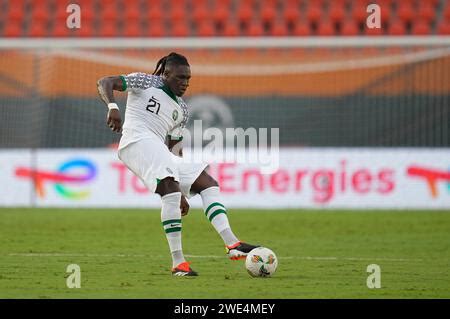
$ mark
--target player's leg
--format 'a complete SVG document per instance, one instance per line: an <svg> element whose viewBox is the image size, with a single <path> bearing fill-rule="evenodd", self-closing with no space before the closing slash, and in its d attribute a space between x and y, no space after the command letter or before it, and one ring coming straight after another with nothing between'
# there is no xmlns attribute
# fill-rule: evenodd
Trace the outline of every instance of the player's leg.
<svg viewBox="0 0 450 319"><path fill-rule="evenodd" d="M201 195L204 211L206 216L221 237L225 244L227 249L227 253L230 259L236 260L245 258L248 252L257 247L256 246L241 242L235 235L232 230L228 219L226 207L222 203L219 186L216 180L210 176L204 169L191 186L191 191Z"/></svg>
<svg viewBox="0 0 450 319"><path fill-rule="evenodd" d="M222 202L220 196L220 192L218 184L211 176L204 171L203 171L194 182L191 187L192 191L200 195L202 199L204 211L206 216L212 225L222 238L224 242L227 246L231 246L239 242L238 238L234 234L231 229L225 207Z"/></svg>
<svg viewBox="0 0 450 319"><path fill-rule="evenodd" d="M119 150L118 156L124 164L137 176L143 181L147 188L152 193L158 193L161 197L162 204L161 215L161 219L172 256L173 264L172 273L175 275L197 275L190 268L183 255L181 241L181 227L182 229L180 204L181 194L178 182L179 178L177 165L172 162L172 157L166 146L157 139L147 138L130 144Z"/></svg>
<svg viewBox="0 0 450 319"><path fill-rule="evenodd" d="M181 200L181 193L178 182L176 182L172 177L168 177L161 180L158 184L155 192L161 196L162 205L161 214L161 220L169 246L172 258L172 274L176 276L197 276L197 273L189 266L184 257L182 249L182 241L181 234L182 226L180 202Z"/></svg>

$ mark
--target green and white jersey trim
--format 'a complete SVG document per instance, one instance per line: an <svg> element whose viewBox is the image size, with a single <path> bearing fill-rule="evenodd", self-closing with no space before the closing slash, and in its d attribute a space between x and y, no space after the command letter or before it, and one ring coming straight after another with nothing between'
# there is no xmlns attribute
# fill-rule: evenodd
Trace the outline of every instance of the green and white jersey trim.
<svg viewBox="0 0 450 319"><path fill-rule="evenodd" d="M123 91L138 89L144 90L153 87L159 87L163 85L162 77L158 76L149 74L141 72L137 72L126 75L121 75L122 83L123 87Z"/></svg>

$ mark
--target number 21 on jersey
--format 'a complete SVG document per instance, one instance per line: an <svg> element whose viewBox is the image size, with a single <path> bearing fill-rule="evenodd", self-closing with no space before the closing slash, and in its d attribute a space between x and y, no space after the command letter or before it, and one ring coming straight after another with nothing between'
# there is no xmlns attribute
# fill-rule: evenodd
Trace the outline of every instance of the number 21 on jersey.
<svg viewBox="0 0 450 319"><path fill-rule="evenodd" d="M160 104L158 100L152 96L149 100L148 104L146 108L146 110L152 113L158 114L160 109Z"/></svg>

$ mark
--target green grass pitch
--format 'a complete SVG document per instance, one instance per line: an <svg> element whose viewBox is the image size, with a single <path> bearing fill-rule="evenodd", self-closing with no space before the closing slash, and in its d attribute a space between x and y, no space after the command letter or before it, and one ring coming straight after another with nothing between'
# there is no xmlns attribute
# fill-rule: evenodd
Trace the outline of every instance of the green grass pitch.
<svg viewBox="0 0 450 319"><path fill-rule="evenodd" d="M200 210L191 209L189 215L183 218L183 249L192 266L201 276L194 278L172 277L170 273L171 262L165 237L160 222L159 211L122 209L109 210L91 209L4 209L0 210L0 298L144 298L148 299L181 298L206 298L210 299L261 298L289 299L318 298L450 298L450 211L334 211L280 210L266 211L230 209L229 216L234 232L243 240L272 248L279 258L278 270L272 278L252 278L246 272L243 261L227 260L222 242ZM66 285L66 269L69 264L78 264L81 269L81 288L69 289ZM381 270L381 289L367 288L367 267L371 264L378 264Z"/></svg>

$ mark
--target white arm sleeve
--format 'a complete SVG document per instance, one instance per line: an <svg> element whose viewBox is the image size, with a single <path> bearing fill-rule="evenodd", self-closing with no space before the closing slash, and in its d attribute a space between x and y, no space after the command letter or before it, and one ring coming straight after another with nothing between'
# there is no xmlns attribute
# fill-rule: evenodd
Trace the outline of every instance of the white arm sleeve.
<svg viewBox="0 0 450 319"><path fill-rule="evenodd" d="M149 74L140 72L134 72L136 73L131 73L127 75L121 75L120 78L122 79L124 91L143 90L147 89L151 87L159 87L163 85L161 77L159 76Z"/></svg>

